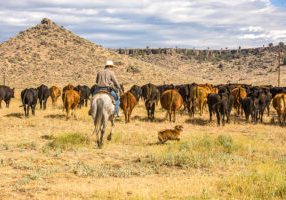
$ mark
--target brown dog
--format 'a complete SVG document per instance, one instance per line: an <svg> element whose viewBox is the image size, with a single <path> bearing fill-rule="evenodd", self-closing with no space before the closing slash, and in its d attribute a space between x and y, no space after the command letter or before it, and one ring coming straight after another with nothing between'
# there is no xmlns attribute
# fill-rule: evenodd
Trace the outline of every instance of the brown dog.
<svg viewBox="0 0 286 200"><path fill-rule="evenodd" d="M168 129L161 131L158 132L158 135L159 143L163 144L164 143L169 140L175 140L179 141L180 139L180 134L183 130L183 126L179 125L178 125L173 129Z"/></svg>

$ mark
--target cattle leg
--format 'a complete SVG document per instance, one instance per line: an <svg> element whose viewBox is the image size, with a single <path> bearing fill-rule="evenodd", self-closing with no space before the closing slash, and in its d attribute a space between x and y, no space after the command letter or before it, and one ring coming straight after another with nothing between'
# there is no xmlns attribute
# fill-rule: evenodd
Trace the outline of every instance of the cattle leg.
<svg viewBox="0 0 286 200"><path fill-rule="evenodd" d="M66 117L67 121L69 119L70 109L68 106L66 109L67 116Z"/></svg>
<svg viewBox="0 0 286 200"><path fill-rule="evenodd" d="M31 106L27 105L27 117L29 117L29 111L30 107Z"/></svg>
<svg viewBox="0 0 286 200"><path fill-rule="evenodd" d="M249 120L249 113L245 113L246 121L248 124Z"/></svg>
<svg viewBox="0 0 286 200"><path fill-rule="evenodd" d="M209 122L213 121L212 120L212 109L210 104L209 107L209 113L210 117L209 118Z"/></svg>
<svg viewBox="0 0 286 200"><path fill-rule="evenodd" d="M24 112L26 118L27 116L27 109L25 104L24 106Z"/></svg>
<svg viewBox="0 0 286 200"><path fill-rule="evenodd" d="M126 108L124 111L125 121L125 123L128 123L128 114ZM149 115L148 113L148 117L149 119Z"/></svg>
<svg viewBox="0 0 286 200"><path fill-rule="evenodd" d="M216 112L217 122L217 126L220 126L220 113L216 108Z"/></svg>
<svg viewBox="0 0 286 200"><path fill-rule="evenodd" d="M5 102L6 104L6 108L10 108L9 107L10 100L6 100Z"/></svg>
<svg viewBox="0 0 286 200"><path fill-rule="evenodd" d="M222 126L225 126L225 115L227 115L225 111L222 115Z"/></svg>
<svg viewBox="0 0 286 200"><path fill-rule="evenodd" d="M264 109L262 109L260 115L260 119L261 123L263 123L263 119Z"/></svg>
<svg viewBox="0 0 286 200"><path fill-rule="evenodd" d="M270 114L270 102L267 106L267 115L269 118Z"/></svg>
<svg viewBox="0 0 286 200"><path fill-rule="evenodd" d="M127 116L128 124L130 122L130 118L131 112L130 109L127 114Z"/></svg>
<svg viewBox="0 0 286 200"><path fill-rule="evenodd" d="M46 110L47 99L45 100L44 101L44 110Z"/></svg>
<svg viewBox="0 0 286 200"><path fill-rule="evenodd" d="M31 108L33 117L34 115L35 117L35 109L36 105L32 105Z"/></svg>
<svg viewBox="0 0 286 200"><path fill-rule="evenodd" d="M2 109L2 99L0 99L0 109Z"/></svg>
<svg viewBox="0 0 286 200"><path fill-rule="evenodd" d="M177 121L176 120L176 111L174 109L173 114L173 122Z"/></svg>
<svg viewBox="0 0 286 200"><path fill-rule="evenodd" d="M151 109L151 117L153 122L154 120L155 117L154 116L155 108L155 104L154 104Z"/></svg>
<svg viewBox="0 0 286 200"><path fill-rule="evenodd" d="M171 111L168 111L169 119L170 123L172 121L171 118L172 120L172 115Z"/></svg>

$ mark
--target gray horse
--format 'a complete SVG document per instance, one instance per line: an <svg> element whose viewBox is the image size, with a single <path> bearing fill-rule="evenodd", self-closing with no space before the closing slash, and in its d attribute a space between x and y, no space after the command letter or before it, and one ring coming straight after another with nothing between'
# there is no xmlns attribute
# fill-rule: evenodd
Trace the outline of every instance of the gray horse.
<svg viewBox="0 0 286 200"><path fill-rule="evenodd" d="M112 130L114 126L114 116L115 106L112 101L111 97L107 94L103 93L99 93L92 97L90 110L89 111L89 115L91 115L93 119L95 128L92 134L96 133L97 137L97 143L99 148L101 148L103 144L103 137L109 120L111 122L112 128L111 126L111 131L107 138L107 140L111 140L112 134ZM99 137L99 132L101 133L100 138Z"/></svg>

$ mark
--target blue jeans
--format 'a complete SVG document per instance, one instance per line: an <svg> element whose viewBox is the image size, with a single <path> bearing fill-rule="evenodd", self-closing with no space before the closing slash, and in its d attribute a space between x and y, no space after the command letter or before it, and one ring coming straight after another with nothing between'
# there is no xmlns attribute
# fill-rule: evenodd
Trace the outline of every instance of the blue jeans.
<svg viewBox="0 0 286 200"><path fill-rule="evenodd" d="M113 97L114 97L116 105L115 106L115 115L118 115L119 111L119 107L120 101L119 97L115 91L113 90L112 89L111 94Z"/></svg>

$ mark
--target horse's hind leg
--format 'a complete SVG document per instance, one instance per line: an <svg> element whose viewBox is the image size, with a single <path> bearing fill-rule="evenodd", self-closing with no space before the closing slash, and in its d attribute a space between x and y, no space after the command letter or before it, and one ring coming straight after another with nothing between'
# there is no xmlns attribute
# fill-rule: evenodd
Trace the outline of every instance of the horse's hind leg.
<svg viewBox="0 0 286 200"><path fill-rule="evenodd" d="M105 123L102 127L101 132L99 144L99 148L101 149L103 145L103 139L106 127Z"/></svg>
<svg viewBox="0 0 286 200"><path fill-rule="evenodd" d="M108 142L109 141L112 139L112 134L114 126L114 119L112 116L111 123L111 129L110 133L107 138Z"/></svg>

